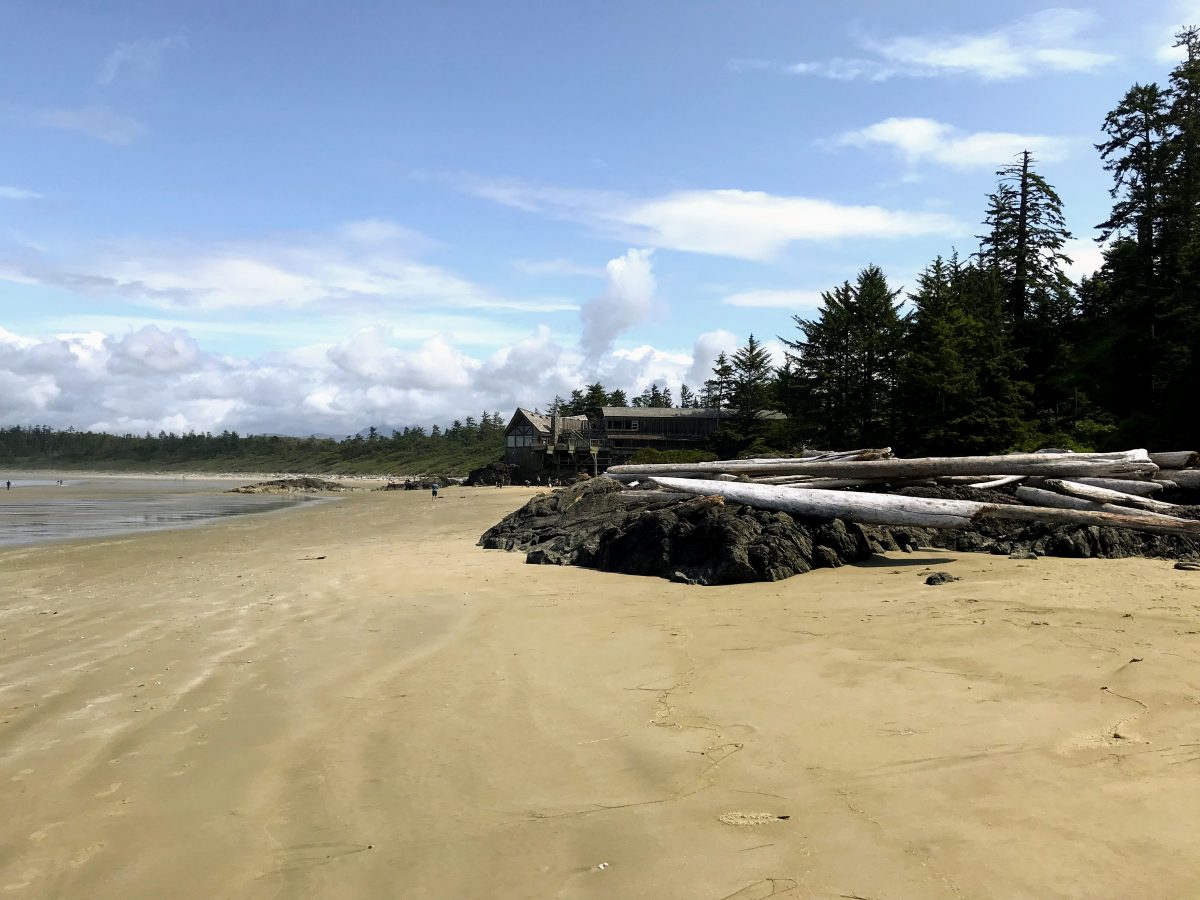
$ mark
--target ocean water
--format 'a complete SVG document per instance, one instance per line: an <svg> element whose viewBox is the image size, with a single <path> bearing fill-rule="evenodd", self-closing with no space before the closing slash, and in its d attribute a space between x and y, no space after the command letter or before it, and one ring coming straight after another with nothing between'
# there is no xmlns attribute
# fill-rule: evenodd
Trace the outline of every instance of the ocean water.
<svg viewBox="0 0 1200 900"><path fill-rule="evenodd" d="M148 479L96 476L62 476L63 484L58 484L59 475L0 476L0 547L31 545L71 539L111 536L148 531L190 527L224 517L272 512L295 507L314 498L291 495L260 495L223 493L229 488L248 483L244 480L184 479ZM11 480L12 489L5 489L5 482Z"/></svg>

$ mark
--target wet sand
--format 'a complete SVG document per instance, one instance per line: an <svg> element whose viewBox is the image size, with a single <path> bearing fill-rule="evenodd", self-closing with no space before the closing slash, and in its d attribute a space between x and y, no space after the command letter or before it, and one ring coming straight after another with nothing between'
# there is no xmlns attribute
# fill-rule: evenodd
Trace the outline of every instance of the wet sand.
<svg viewBox="0 0 1200 900"><path fill-rule="evenodd" d="M1155 560L1030 562L931 551L759 585L707 589L567 568L524 566L521 556L475 549L477 535L533 492L522 489L449 489L435 505L424 492L360 494L267 517L243 517L192 530L0 551L0 897L127 898L735 898L1194 897L1200 880L1200 575ZM926 569L951 571L963 580L934 588L923 584Z"/></svg>

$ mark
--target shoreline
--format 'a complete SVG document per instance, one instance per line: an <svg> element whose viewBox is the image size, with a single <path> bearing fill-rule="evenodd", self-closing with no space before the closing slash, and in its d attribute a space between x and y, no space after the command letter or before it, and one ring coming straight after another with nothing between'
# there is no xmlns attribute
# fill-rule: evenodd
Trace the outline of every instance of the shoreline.
<svg viewBox="0 0 1200 900"><path fill-rule="evenodd" d="M0 856L0 895L98 898L320 896L667 898L860 895L949 900L968 896L1123 896L1188 896L1200 877L1200 835L1196 833L1200 626L1195 576L1146 559L1021 561L941 550L895 555L770 583L704 588L567 567L525 565L523 555L478 549L477 536L537 490L451 490L435 503L425 492L351 493L336 504L307 504L287 516L233 518L193 529L0 551L6 590L0 605ZM928 588L925 572L950 570L963 580Z"/></svg>

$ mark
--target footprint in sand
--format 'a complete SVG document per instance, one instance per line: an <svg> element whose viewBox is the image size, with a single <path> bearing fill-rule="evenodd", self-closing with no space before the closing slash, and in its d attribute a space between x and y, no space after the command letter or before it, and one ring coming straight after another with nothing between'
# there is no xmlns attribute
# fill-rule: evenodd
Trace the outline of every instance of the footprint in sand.
<svg viewBox="0 0 1200 900"><path fill-rule="evenodd" d="M110 796L122 787L123 783L117 782L111 784L108 788L94 794L94 797L99 798L105 798Z"/></svg>
<svg viewBox="0 0 1200 900"><path fill-rule="evenodd" d="M64 824L61 820L50 824L34 832L29 835L29 840L35 843L42 843L52 830Z"/></svg>
<svg viewBox="0 0 1200 900"><path fill-rule="evenodd" d="M718 819L724 824L740 827L755 826L786 820L789 816L780 816L775 814L762 812L731 811L720 815Z"/></svg>
<svg viewBox="0 0 1200 900"><path fill-rule="evenodd" d="M101 842L81 849L70 861L69 865L73 868L80 868L88 862L104 849L105 845Z"/></svg>

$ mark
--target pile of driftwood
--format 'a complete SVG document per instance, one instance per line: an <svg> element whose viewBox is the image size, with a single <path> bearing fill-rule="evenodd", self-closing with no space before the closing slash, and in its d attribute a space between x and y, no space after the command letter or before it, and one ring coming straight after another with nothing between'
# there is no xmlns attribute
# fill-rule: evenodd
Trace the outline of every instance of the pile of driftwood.
<svg viewBox="0 0 1200 900"><path fill-rule="evenodd" d="M964 529L985 520L1003 520L1127 528L1156 533L1200 536L1200 520L1176 516L1177 507L1156 497L1167 490L1200 491L1200 454L1194 451L1151 453L1141 449L1107 453L1076 453L1051 450L1028 454L964 457L896 458L887 448L849 451L808 451L796 458L749 459L687 464L622 465L609 468L607 475L632 487L657 487L681 493L716 496L753 507L819 518L834 518L866 524ZM917 485L945 485L1011 490L1019 503L1005 504L953 499L933 499L878 493L879 488Z"/></svg>

